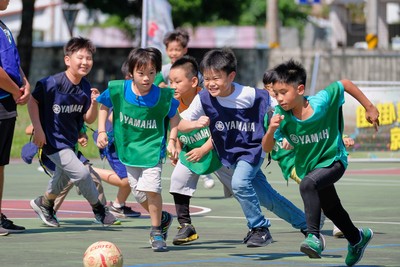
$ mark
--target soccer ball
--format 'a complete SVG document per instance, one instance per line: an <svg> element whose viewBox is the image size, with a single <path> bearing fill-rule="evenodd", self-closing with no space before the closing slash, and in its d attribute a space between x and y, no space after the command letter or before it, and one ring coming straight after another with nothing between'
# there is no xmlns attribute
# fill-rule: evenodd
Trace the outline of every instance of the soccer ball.
<svg viewBox="0 0 400 267"><path fill-rule="evenodd" d="M114 244L110 242L106 241L98 241L89 246L85 252L83 258L83 267L123 267L123 257L121 252L119 248Z"/></svg>

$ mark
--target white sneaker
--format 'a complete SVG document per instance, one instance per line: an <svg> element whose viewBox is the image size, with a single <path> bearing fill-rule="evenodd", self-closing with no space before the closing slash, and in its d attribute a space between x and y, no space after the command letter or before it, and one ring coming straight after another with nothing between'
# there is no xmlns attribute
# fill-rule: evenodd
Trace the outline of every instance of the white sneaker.
<svg viewBox="0 0 400 267"><path fill-rule="evenodd" d="M344 238L344 234L343 233L336 225L333 225L333 230L332 235L337 238Z"/></svg>
<svg viewBox="0 0 400 267"><path fill-rule="evenodd" d="M215 182L213 178L212 179L211 175L201 175L201 177L203 180L203 184L206 189L210 189L214 187L215 186Z"/></svg>

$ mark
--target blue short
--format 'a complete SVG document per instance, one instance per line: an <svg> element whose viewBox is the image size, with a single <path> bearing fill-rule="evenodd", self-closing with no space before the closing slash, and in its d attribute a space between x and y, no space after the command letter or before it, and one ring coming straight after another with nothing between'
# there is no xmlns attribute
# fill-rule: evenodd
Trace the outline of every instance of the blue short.
<svg viewBox="0 0 400 267"><path fill-rule="evenodd" d="M121 179L123 178L127 178L128 174L127 173L126 166L120 161L116 152L114 144L112 144L108 149L107 153L105 153L107 159L111 167Z"/></svg>

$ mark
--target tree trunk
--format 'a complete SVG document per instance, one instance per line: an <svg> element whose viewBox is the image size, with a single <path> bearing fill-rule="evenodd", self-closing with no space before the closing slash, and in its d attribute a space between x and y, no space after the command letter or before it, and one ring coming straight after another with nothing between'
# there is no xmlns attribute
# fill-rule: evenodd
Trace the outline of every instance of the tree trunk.
<svg viewBox="0 0 400 267"><path fill-rule="evenodd" d="M34 8L35 0L22 0L23 7L22 10L21 27L20 32L17 38L17 44L21 60L21 67L28 78L30 69L32 54L32 40L33 28Z"/></svg>

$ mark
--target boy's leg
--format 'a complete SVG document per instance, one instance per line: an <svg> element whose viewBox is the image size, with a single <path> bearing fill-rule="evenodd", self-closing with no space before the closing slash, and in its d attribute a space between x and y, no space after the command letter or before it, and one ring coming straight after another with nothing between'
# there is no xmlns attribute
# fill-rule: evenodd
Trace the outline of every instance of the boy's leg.
<svg viewBox="0 0 400 267"><path fill-rule="evenodd" d="M244 161L238 161L235 168L232 178L232 188L235 197L239 202L246 217L248 227L250 229L250 234L246 237L245 242L248 247L253 247L266 246L272 242L272 238L269 232L270 221L262 214L260 203L253 185L253 180L256 179L258 171L262 163L262 159L257 165L252 165Z"/></svg>
<svg viewBox="0 0 400 267"><path fill-rule="evenodd" d="M174 245L178 245L196 240L198 239L198 235L192 223L190 215L190 200L192 196L195 191L199 180L199 176L191 171L178 160L176 165L171 176L170 193L173 195L177 217L178 221L180 225L178 228L179 229L177 235L174 237L173 242Z"/></svg>
<svg viewBox="0 0 400 267"><path fill-rule="evenodd" d="M63 175L78 187L80 192L86 199L91 205L97 221L99 221L105 225L111 225L117 220L114 216L106 210L104 205L100 202L99 197L99 193L96 188L96 186L92 179L91 175L87 167L81 162L72 149L65 149L55 153L47 156L57 165L56 171L61 168ZM51 194L58 194L63 189L59 187L64 183L64 179L50 186L49 184L48 193Z"/></svg>
<svg viewBox="0 0 400 267"><path fill-rule="evenodd" d="M291 224L294 228L305 231L307 228L304 212L298 208L290 201L286 198L277 192L268 182L265 176L261 169L257 172L256 179L252 179L253 186L256 192L259 199L261 205L271 211L279 217Z"/></svg>
<svg viewBox="0 0 400 267"><path fill-rule="evenodd" d="M53 208L55 213L57 212L64 201L68 193L74 185L72 182L69 182L58 195L55 200L54 202L54 206Z"/></svg>

